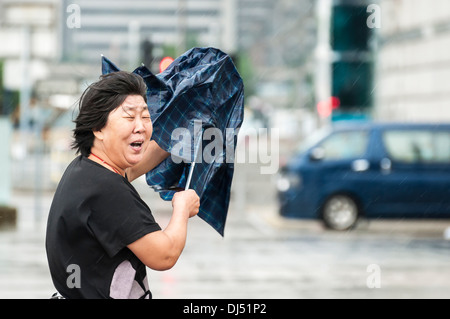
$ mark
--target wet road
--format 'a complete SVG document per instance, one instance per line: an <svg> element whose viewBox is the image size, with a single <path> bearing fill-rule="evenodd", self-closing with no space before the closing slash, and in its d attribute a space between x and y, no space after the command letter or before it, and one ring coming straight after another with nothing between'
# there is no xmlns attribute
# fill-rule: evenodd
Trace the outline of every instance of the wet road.
<svg viewBox="0 0 450 319"><path fill-rule="evenodd" d="M232 202L224 238L220 237L211 227L196 217L190 221L187 245L180 259L173 269L163 272L148 270L150 288L154 298L323 298L450 298L450 241L444 239L443 234L450 221L386 221L362 222L355 231L341 233L326 231L315 221L286 220L277 216L273 205L246 206L244 212ZM19 210L19 220L15 229L0 229L0 298L48 298L54 291L48 270L44 247L46 214L51 201L51 193L45 193L39 202L41 217L35 215L36 203L32 193L22 193L14 192L13 203ZM144 198L152 208L159 223L164 227L170 216L170 203L162 202L149 191Z"/></svg>
<svg viewBox="0 0 450 319"><path fill-rule="evenodd" d="M258 212L244 218L235 217L227 226L229 230L223 240L212 234L206 239L201 233L205 233L203 224L191 228L190 239L181 260L173 270L160 274L151 274L152 285L155 297L168 298L334 298L450 298L450 292L450 242L443 239L435 222L420 226L413 223L402 224L402 232L388 234L378 231L386 222L379 222L373 226L364 226L354 232L340 233L324 231L318 222L305 222L296 226L284 220L284 227L275 227L273 223L260 219Z"/></svg>

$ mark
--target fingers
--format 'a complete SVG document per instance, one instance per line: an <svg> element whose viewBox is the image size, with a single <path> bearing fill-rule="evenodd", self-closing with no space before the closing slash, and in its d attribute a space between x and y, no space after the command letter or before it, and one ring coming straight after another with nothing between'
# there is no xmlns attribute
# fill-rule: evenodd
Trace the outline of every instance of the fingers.
<svg viewBox="0 0 450 319"><path fill-rule="evenodd" d="M175 193L175 194L172 200L172 206L175 208L180 208L184 211L188 213L189 213L189 217L192 217L198 214L200 205L200 201L199 197L195 191L191 189L189 190L183 191Z"/></svg>
<svg viewBox="0 0 450 319"><path fill-rule="evenodd" d="M200 200L198 195L197 194L194 190L190 189L190 190L185 191L189 194L191 202L191 209L189 215L189 217L192 217L197 215L199 211L200 204Z"/></svg>

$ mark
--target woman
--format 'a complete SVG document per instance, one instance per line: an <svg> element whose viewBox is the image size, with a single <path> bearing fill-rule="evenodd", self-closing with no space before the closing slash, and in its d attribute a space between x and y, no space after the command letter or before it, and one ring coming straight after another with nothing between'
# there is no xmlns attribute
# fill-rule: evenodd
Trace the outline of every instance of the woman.
<svg viewBox="0 0 450 319"><path fill-rule="evenodd" d="M49 214L47 228L46 247L51 276L57 290L65 298L150 298L145 266L157 270L170 269L175 264L185 245L188 219L198 213L200 199L193 190L176 193L172 200L173 214L168 226L163 231L155 221L149 208L142 200L130 182L153 168L169 155L150 139L152 132L152 124L146 102L146 86L141 77L131 73L121 71L106 75L87 89L81 97L74 135L74 147L80 154L67 168L56 190Z"/></svg>

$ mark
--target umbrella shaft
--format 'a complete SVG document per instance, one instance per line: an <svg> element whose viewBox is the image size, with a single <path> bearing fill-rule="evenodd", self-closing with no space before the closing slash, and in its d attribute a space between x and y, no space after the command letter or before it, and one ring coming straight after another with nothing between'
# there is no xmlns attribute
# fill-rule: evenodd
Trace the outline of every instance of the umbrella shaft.
<svg viewBox="0 0 450 319"><path fill-rule="evenodd" d="M195 160L191 165L188 177L185 188L185 190L188 190L189 188L192 176L195 165Z"/></svg>
<svg viewBox="0 0 450 319"><path fill-rule="evenodd" d="M195 151L194 160L191 164L191 165L188 177L185 188L185 190L188 190L190 186L190 184L194 169L196 161L201 148L201 136L198 140L196 147L194 150Z"/></svg>

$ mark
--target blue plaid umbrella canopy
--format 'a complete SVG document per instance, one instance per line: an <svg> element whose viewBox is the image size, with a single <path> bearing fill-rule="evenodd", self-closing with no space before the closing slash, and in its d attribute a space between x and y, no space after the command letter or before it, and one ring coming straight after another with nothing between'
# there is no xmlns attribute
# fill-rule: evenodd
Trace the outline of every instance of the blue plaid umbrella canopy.
<svg viewBox="0 0 450 319"><path fill-rule="evenodd" d="M172 154L146 175L147 184L159 192L162 199L171 200L177 189L190 187L196 191L200 198L200 207L198 215L223 236L230 198L230 192L234 168L234 152L237 140L237 134L243 120L244 89L243 82L230 57L218 49L210 48L193 48L179 57L162 73L154 75L143 65L132 72L141 75L147 85L147 100L153 124L153 138L161 148ZM102 74L119 71L119 69L104 56L102 62ZM173 132L182 132L181 136ZM190 176L190 183L186 185Z"/></svg>

